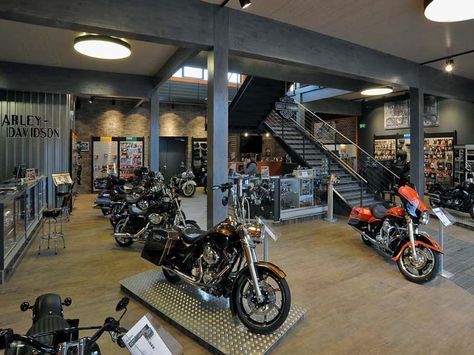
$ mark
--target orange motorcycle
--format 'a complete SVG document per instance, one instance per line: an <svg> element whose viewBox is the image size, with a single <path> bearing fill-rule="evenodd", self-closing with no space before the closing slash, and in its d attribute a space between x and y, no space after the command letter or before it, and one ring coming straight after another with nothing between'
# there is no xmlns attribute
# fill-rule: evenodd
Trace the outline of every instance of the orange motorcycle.
<svg viewBox="0 0 474 355"><path fill-rule="evenodd" d="M420 224L427 224L429 220L428 208L418 194L412 187L406 185L394 189L394 194L400 198L402 205L388 208L383 204L378 204L371 208L357 207L352 208L349 218L348 224L359 232L364 243L377 249L397 262L398 268L405 278L419 284L429 281L435 277L438 271L439 255L442 251L438 243L427 234L418 228Z"/></svg>

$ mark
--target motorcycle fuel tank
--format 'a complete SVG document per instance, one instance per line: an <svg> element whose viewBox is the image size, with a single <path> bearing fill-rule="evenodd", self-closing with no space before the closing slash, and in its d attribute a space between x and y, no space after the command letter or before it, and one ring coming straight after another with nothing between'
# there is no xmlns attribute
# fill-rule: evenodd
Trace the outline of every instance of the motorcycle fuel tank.
<svg viewBox="0 0 474 355"><path fill-rule="evenodd" d="M349 224L356 224L359 222L366 222L368 223L373 217L371 210L369 208L361 207L353 207L350 213L349 220ZM352 221L353 223L350 222Z"/></svg>

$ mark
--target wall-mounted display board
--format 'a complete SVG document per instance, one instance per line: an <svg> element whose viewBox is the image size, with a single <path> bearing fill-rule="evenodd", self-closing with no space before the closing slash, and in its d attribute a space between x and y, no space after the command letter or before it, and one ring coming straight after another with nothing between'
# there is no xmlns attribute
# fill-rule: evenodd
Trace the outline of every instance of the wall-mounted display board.
<svg viewBox="0 0 474 355"><path fill-rule="evenodd" d="M438 134L431 134L425 138L424 143L425 167L425 177L427 186L435 182L453 186L453 169L454 157L455 133L440 133Z"/></svg>
<svg viewBox="0 0 474 355"><path fill-rule="evenodd" d="M133 176L135 169L143 165L143 161L144 159L143 154L144 142L143 137L128 137L124 140L120 140L119 143L120 154L119 169L119 176L123 178L127 178Z"/></svg>
<svg viewBox="0 0 474 355"><path fill-rule="evenodd" d="M393 129L410 128L410 111L409 106L410 102L408 98L404 100L385 102L384 105L384 128L388 130ZM439 101L438 97L430 95L424 95L424 127L439 127Z"/></svg>
<svg viewBox="0 0 474 355"><path fill-rule="evenodd" d="M396 159L396 152L397 142L396 138L388 138L390 137L385 138L382 136L378 136L376 139L374 136L374 158L379 161L392 161Z"/></svg>

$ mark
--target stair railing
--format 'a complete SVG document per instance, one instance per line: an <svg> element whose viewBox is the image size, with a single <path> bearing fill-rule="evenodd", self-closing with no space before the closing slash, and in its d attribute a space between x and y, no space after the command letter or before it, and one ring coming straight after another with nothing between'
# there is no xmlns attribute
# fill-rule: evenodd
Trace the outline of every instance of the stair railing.
<svg viewBox="0 0 474 355"><path fill-rule="evenodd" d="M293 126L302 133L303 139L302 143L304 148L304 154L307 149L307 140L313 141L359 182L360 186L360 201L362 205L363 193L364 190L368 190L380 197L392 185L399 182L400 177L384 165L369 154L352 140L304 106L298 103L299 110L296 114L294 118L285 118L274 110L267 120L271 124L280 128L282 139L285 139L285 133L288 137L288 132L285 132L285 127ZM330 174L333 167L330 163L329 172ZM302 160L307 160L304 156Z"/></svg>

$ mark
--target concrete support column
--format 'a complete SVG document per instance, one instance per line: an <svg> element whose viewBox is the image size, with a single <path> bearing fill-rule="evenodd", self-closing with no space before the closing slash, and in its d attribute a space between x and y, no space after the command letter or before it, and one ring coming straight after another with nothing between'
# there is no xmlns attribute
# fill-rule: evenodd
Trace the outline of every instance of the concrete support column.
<svg viewBox="0 0 474 355"><path fill-rule="evenodd" d="M223 206L221 201L223 195L220 190L212 190L213 185L225 183L228 181L228 64L228 10L225 8L217 9L214 15L214 46L208 55L208 106L207 110L208 128L208 173L207 186L208 190L207 201L207 224L208 228L215 225L227 217L227 208Z"/></svg>
<svg viewBox="0 0 474 355"><path fill-rule="evenodd" d="M425 187L424 164L424 95L423 90L416 88L410 88L409 92L410 94L410 134L411 138L410 147L411 157L410 166L411 182L415 185L420 197L423 197Z"/></svg>
<svg viewBox="0 0 474 355"><path fill-rule="evenodd" d="M160 124L159 101L159 90L157 87L153 92L150 101L150 140L149 147L150 145L149 158L149 164L150 170L155 171L159 171L159 146Z"/></svg>

